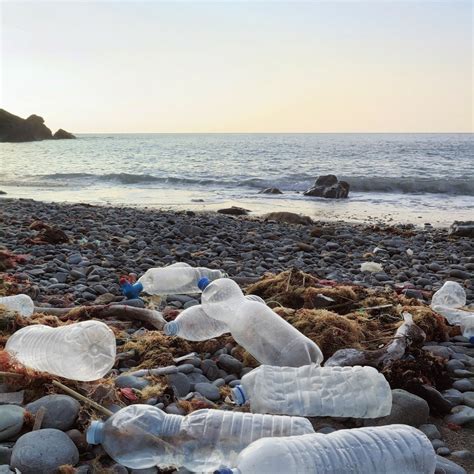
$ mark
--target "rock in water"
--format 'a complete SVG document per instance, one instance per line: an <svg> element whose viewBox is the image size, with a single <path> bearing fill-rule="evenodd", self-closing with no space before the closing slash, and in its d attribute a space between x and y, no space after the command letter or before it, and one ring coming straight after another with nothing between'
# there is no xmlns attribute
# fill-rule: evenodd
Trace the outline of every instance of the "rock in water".
<svg viewBox="0 0 474 474"><path fill-rule="evenodd" d="M269 188L265 188L264 190L259 191L259 194L283 194L283 192L277 188L273 187Z"/></svg>
<svg viewBox="0 0 474 474"><path fill-rule="evenodd" d="M74 139L76 138L73 134L62 129L60 129L56 131L53 136L54 139Z"/></svg>
<svg viewBox="0 0 474 474"><path fill-rule="evenodd" d="M322 175L317 178L313 187L305 192L304 193L305 196L310 196L328 198L347 198L349 193L349 189L350 187L348 183L344 181L339 181L335 175Z"/></svg>
<svg viewBox="0 0 474 474"><path fill-rule="evenodd" d="M44 119L36 115L30 115L27 119L23 119L10 113L3 109L0 109L0 142L24 142L48 139L52 138L51 130L44 125Z"/></svg>
<svg viewBox="0 0 474 474"><path fill-rule="evenodd" d="M23 474L49 474L55 472L61 466L67 464L74 466L79 460L79 453L77 448L73 442L66 434L59 430L53 429L43 429L27 433L19 438L15 444L12 454L10 466L17 469Z"/></svg>

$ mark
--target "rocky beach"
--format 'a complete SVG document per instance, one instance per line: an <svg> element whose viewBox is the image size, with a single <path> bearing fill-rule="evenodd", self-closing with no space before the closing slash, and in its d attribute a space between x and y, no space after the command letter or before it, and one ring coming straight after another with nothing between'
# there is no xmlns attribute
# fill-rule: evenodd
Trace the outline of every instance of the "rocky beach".
<svg viewBox="0 0 474 474"><path fill-rule="evenodd" d="M120 315L87 312L87 307L129 306L140 309L160 310L167 321L173 320L181 310L200 303L197 295L176 295L161 301L149 297L124 300L119 284L120 277L136 278L151 268L179 262L222 270L249 292L261 296L277 312L320 346L326 360L340 349L354 347L362 351L383 351L401 322L401 310L409 311L424 335L416 341L406 339L402 359L378 366L393 388L393 412L383 419L366 420L311 418L315 430L324 433L357 426L405 423L419 428L428 436L438 455L437 473L453 474L474 471L474 346L428 307L433 293L449 280L458 282L466 291L468 310L474 302L474 240L430 225L330 222L283 212L260 217L234 216L219 213L51 203L3 198L0 202L0 283L0 296L19 293L29 294L38 308L30 320L2 311L2 347L14 330L35 323L59 326L96 316L111 326L116 334L118 357L112 372L97 382L81 383L55 378L111 412L133 403L148 403L173 414L185 414L200 408L236 409L226 398L242 376L257 364L229 335L197 344L164 335L156 325ZM21 370L4 355L0 360L3 379L0 396L0 473L18 469L23 473L55 472L72 473L157 473L160 469L128 470L108 457L100 446L89 446L83 434L91 421L102 413L64 393L47 374ZM19 372L25 378L9 376L3 372ZM153 374L141 369L157 369ZM24 447L35 446L34 453Z"/></svg>

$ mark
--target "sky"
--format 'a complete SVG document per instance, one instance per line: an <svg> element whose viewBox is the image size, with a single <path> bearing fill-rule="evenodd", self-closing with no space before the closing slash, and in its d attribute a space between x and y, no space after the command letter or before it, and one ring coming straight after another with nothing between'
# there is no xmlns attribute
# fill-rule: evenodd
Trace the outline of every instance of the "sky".
<svg viewBox="0 0 474 474"><path fill-rule="evenodd" d="M85 1L29 2L0 0L1 56L0 107L24 117L34 113L43 116L51 129L63 128L76 133L201 132L473 132L473 5L470 0L428 1L389 1L233 2Z"/></svg>

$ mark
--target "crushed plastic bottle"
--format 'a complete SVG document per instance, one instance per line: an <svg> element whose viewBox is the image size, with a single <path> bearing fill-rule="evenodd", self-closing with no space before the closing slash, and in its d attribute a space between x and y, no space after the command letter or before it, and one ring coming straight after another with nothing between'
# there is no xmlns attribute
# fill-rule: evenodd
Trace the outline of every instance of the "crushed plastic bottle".
<svg viewBox="0 0 474 474"><path fill-rule="evenodd" d="M186 416L167 414L158 408L148 405L135 404L121 409L104 422L94 421L87 432L87 440L89 444L101 444L110 457L124 466L135 469L141 469L157 466L163 467L168 466L183 467L196 472L211 472L221 466L234 463L240 451L254 441L263 437L290 436L314 433L311 423L307 419L300 417L265 415L207 409L197 410Z"/></svg>
<svg viewBox="0 0 474 474"><path fill-rule="evenodd" d="M21 329L13 334L6 343L5 350L16 357L21 363L30 368L78 381L93 381L101 378L114 366L116 353L116 344L114 332L105 324L99 321L92 320L54 328L42 325L32 325Z"/></svg>
<svg viewBox="0 0 474 474"><path fill-rule="evenodd" d="M200 281L200 286L205 288L201 298L204 311L212 318L226 323L235 341L248 351L253 357L263 364L278 366L298 367L313 363L320 364L324 358L318 346L268 307L262 303L246 300L239 286L232 280L223 278L212 282Z"/></svg>
<svg viewBox="0 0 474 474"><path fill-rule="evenodd" d="M190 341L202 341L218 337L230 331L226 323L209 317L204 311L201 305L196 305L182 311L174 321L166 323L163 330L166 335L171 336L177 336ZM257 301L265 304L264 300L255 295L249 295L244 297L250 301Z"/></svg>
<svg viewBox="0 0 474 474"><path fill-rule="evenodd" d="M195 268L183 262L179 262L168 266L148 269L134 285L126 281L121 281L122 292L128 299L137 298L142 291L144 291L151 295L156 295L163 296L173 294L192 294L201 292L197 284L200 278L206 277L211 281L225 276L225 274L219 270L214 270L203 267Z"/></svg>
<svg viewBox="0 0 474 474"><path fill-rule="evenodd" d="M214 474L273 474L277 473L320 474L434 474L436 465L436 456L433 446L424 433L417 429L406 425L386 425L388 426L341 430L327 434L318 433L299 436L279 438L265 438L255 441L240 453L235 464L235 468L225 468L217 470Z"/></svg>
<svg viewBox="0 0 474 474"><path fill-rule="evenodd" d="M470 312L465 310L459 309L466 305L466 293L464 289L459 283L452 281L448 281L432 296L431 308L436 312L442 315L450 324L460 326L463 336L469 338L474 344L474 312Z"/></svg>
<svg viewBox="0 0 474 474"><path fill-rule="evenodd" d="M392 392L386 378L373 367L322 367L314 365L299 367L277 367L262 365L243 376L241 384L231 390L233 398L238 405L242 405L249 401L252 412L290 415L365 418L376 418L389 415L392 405Z"/></svg>
<svg viewBox="0 0 474 474"><path fill-rule="evenodd" d="M21 316L26 317L30 317L34 312L34 304L32 300L28 295L24 294L20 294L16 295L8 296L4 297L0 297L0 305L4 305L8 310L18 312Z"/></svg>

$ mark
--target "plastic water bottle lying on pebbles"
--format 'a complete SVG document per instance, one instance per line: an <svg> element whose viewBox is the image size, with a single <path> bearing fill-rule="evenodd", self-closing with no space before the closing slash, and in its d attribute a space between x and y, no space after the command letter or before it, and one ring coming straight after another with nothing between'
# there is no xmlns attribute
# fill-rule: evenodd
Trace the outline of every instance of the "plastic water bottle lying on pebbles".
<svg viewBox="0 0 474 474"><path fill-rule="evenodd" d="M204 289L201 300L204 311L212 318L226 323L235 341L248 351L253 357L263 364L279 366L297 367L312 364L310 363L320 364L323 359L322 353L317 345L265 305L259 302L247 300L236 282L227 278L223 278L210 283L204 279L199 282L200 287Z"/></svg>
<svg viewBox="0 0 474 474"><path fill-rule="evenodd" d="M197 284L200 279L205 277L211 281L225 276L225 274L219 270L214 270L203 267L194 268L184 262L179 262L168 266L148 269L134 285L121 279L121 285L123 294L130 299L137 298L142 291L144 291L149 294L163 296L173 294L191 294L200 293L201 291Z"/></svg>
<svg viewBox="0 0 474 474"><path fill-rule="evenodd" d="M218 337L229 332L228 325L224 322L209 317L204 311L201 305L196 305L182 311L175 320L167 323L164 327L164 333L169 336L177 336L190 341L202 341ZM255 295L249 295L244 297L250 301L256 301L265 304L264 300Z"/></svg>
<svg viewBox="0 0 474 474"><path fill-rule="evenodd" d="M294 415L364 418L376 418L389 415L392 405L392 395L390 387L385 377L372 367L322 367L314 365L299 367L278 367L262 365L243 376L241 384L232 389L233 400L240 406L249 401L252 412Z"/></svg>
<svg viewBox="0 0 474 474"><path fill-rule="evenodd" d="M32 300L28 295L24 294L20 294L16 295L8 296L4 297L0 297L0 305L5 306L8 310L18 312L21 316L26 317L30 317L34 312L34 304Z"/></svg>
<svg viewBox="0 0 474 474"><path fill-rule="evenodd" d="M23 328L13 334L6 343L5 350L11 354L21 363L30 368L66 378L81 381L91 381L99 379L108 373L115 363L116 349L116 342L114 333L107 325L99 321L91 320L55 328L42 325L34 325Z"/></svg>
<svg viewBox="0 0 474 474"><path fill-rule="evenodd" d="M421 431L406 425L388 425L380 427L341 430L328 434L311 434L300 436L281 438L264 438L253 443L240 453L235 464L236 468L225 468L217 470L217 474L273 474L277 473L322 474L434 474L436 464L436 455L430 441Z"/></svg>
<svg viewBox="0 0 474 474"><path fill-rule="evenodd" d="M234 463L240 451L254 441L263 437L291 436L314 433L311 423L306 418L271 415L264 415L207 409L195 411L186 416L167 414L157 407L135 404L121 409L104 422L94 421L87 432L87 440L89 444L100 444L111 458L129 468L142 469L157 466L167 466L184 467L192 471L203 472L211 472L221 466Z"/></svg>
<svg viewBox="0 0 474 474"><path fill-rule="evenodd" d="M463 336L469 338L474 344L474 312L470 312L465 310L459 309L466 305L467 298L465 290L459 283L452 281L448 281L432 296L431 309L445 317L449 324L460 326Z"/></svg>

